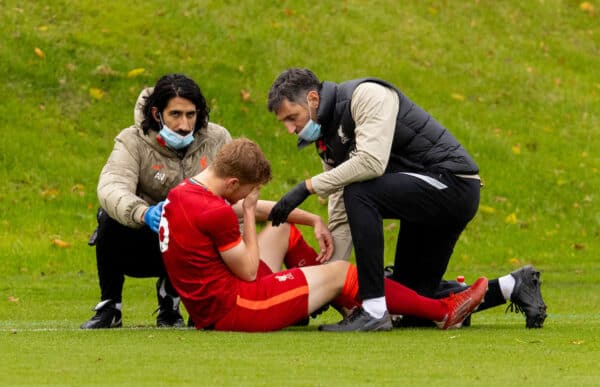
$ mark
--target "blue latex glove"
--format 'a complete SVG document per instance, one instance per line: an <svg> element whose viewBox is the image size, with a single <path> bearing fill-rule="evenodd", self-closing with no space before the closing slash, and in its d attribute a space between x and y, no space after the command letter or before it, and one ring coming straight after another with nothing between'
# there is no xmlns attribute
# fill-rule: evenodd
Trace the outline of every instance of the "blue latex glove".
<svg viewBox="0 0 600 387"><path fill-rule="evenodd" d="M150 229L156 233L158 233L160 221L162 210L164 204L163 200L155 205L149 207L144 215L144 222Z"/></svg>
<svg viewBox="0 0 600 387"><path fill-rule="evenodd" d="M297 185L280 199L272 209L267 220L271 220L273 226L277 226L280 224L285 222L291 211L292 211L304 201L310 194L306 186L304 181Z"/></svg>

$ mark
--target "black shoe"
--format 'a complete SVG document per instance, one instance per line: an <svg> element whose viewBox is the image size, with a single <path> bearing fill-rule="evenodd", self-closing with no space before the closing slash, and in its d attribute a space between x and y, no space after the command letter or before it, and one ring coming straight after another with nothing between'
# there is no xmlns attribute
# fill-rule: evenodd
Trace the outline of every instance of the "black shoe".
<svg viewBox="0 0 600 387"><path fill-rule="evenodd" d="M384 277L386 278L390 278L393 276L394 272L394 267L393 265L389 265L384 267Z"/></svg>
<svg viewBox="0 0 600 387"><path fill-rule="evenodd" d="M342 332L359 331L387 331L392 329L392 322L389 313L386 311L383 317L378 319L369 315L362 307L358 307L353 310L351 314L338 323L318 326L320 331Z"/></svg>
<svg viewBox="0 0 600 387"><path fill-rule="evenodd" d="M174 327L178 328L185 327L184 319L180 313L179 309L175 310L163 309L159 308L158 310L157 323L157 327Z"/></svg>
<svg viewBox="0 0 600 387"><path fill-rule="evenodd" d="M297 323L292 324L292 326L308 326L310 323L310 317L305 317L296 322Z"/></svg>
<svg viewBox="0 0 600 387"><path fill-rule="evenodd" d="M96 313L92 318L84 323L79 327L82 329L91 329L114 328L122 326L122 312L116 308L111 299L102 301L93 309Z"/></svg>
<svg viewBox="0 0 600 387"><path fill-rule="evenodd" d="M195 328L195 324L191 317L188 317L187 326L189 328Z"/></svg>
<svg viewBox="0 0 600 387"><path fill-rule="evenodd" d="M536 270L533 266L528 265L520 269L516 270L511 273L515 280L515 285L511 295L511 304L507 307L506 311L510 310L519 313L523 313L526 318L526 328L541 328L547 316L546 311L547 308L541 294L541 288L540 272Z"/></svg>
<svg viewBox="0 0 600 387"><path fill-rule="evenodd" d="M179 305L179 297L168 294L165 289L165 283L166 279L162 278L159 278L156 284L157 292L157 297L159 306L155 313L158 312L157 321L157 327L184 327L185 325L184 320L180 312Z"/></svg>

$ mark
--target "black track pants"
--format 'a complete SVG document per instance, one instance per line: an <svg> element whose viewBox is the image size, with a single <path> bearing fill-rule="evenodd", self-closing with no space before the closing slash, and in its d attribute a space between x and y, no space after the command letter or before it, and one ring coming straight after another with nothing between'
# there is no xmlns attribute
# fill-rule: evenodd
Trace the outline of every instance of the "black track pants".
<svg viewBox="0 0 600 387"><path fill-rule="evenodd" d="M412 175L403 173L390 173L371 180L356 183L346 186L344 190L344 200L355 250L358 271L360 295L364 300L385 295L383 282L384 248L383 219L400 219L400 226L395 255L394 279L424 295L431 296L435 293L445 272L456 242L469 221L473 218L479 205L480 181L476 179L458 177L450 173Z"/></svg>
<svg viewBox="0 0 600 387"><path fill-rule="evenodd" d="M101 300L111 299L115 302L121 302L125 275L133 277L144 278L151 277L166 278L166 285L167 293L176 295L168 279L159 247L158 235L147 227L136 229L124 226L111 218L100 208L98 216L98 225L96 245L96 255L99 283L101 290Z"/></svg>

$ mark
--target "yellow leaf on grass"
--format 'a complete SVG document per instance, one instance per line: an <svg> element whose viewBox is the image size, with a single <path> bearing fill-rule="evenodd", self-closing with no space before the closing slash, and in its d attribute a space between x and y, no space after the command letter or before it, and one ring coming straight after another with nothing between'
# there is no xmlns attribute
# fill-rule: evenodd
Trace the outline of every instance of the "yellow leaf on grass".
<svg viewBox="0 0 600 387"><path fill-rule="evenodd" d="M456 93L452 93L451 96L454 100L460 101L464 101L465 99L465 98L462 94Z"/></svg>
<svg viewBox="0 0 600 387"><path fill-rule="evenodd" d="M101 100L104 97L105 93L102 89L96 88L90 88L89 91L89 95L93 98L97 100Z"/></svg>
<svg viewBox="0 0 600 387"><path fill-rule="evenodd" d="M145 72L145 68L137 68L130 70L127 75L129 76L127 77L135 77L139 75L144 73Z"/></svg>
<svg viewBox="0 0 600 387"><path fill-rule="evenodd" d="M70 247L70 243L64 241L60 239L53 239L51 243L60 248L65 248Z"/></svg>
<svg viewBox="0 0 600 387"><path fill-rule="evenodd" d="M42 197L53 198L57 196L58 196L59 192L57 189L51 188L49 188L41 192Z"/></svg>
<svg viewBox="0 0 600 387"><path fill-rule="evenodd" d="M593 5L589 2L581 2L579 6L580 10L581 10L588 13L588 14L592 15L595 13L595 9Z"/></svg>
<svg viewBox="0 0 600 387"><path fill-rule="evenodd" d="M496 209L492 207L484 205L480 205L479 209L480 211L481 212L487 214L494 214L496 211Z"/></svg>
<svg viewBox="0 0 600 387"><path fill-rule="evenodd" d="M37 46L34 50L35 55L39 57L39 58L43 58L45 57L45 53L39 48Z"/></svg>
<svg viewBox="0 0 600 387"><path fill-rule="evenodd" d="M516 224L518 221L516 214L517 213L512 213L505 218L505 222L509 224Z"/></svg>
<svg viewBox="0 0 600 387"><path fill-rule="evenodd" d="M518 155L521 153L521 145L519 144L515 144L512 148L512 150L513 154Z"/></svg>

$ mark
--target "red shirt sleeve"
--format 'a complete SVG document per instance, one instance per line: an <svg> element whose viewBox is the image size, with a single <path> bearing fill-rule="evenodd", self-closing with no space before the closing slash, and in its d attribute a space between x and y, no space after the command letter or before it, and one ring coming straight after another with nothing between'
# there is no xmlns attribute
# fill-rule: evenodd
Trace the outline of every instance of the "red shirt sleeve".
<svg viewBox="0 0 600 387"><path fill-rule="evenodd" d="M203 211L203 221L201 222L201 226L204 232L211 237L218 251L225 251L237 245L242 239L237 216L231 207L227 204L223 203L223 205L215 206L209 210Z"/></svg>

